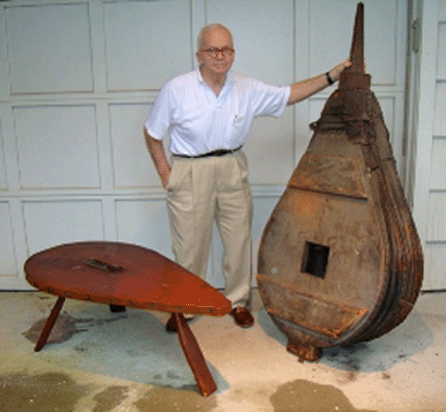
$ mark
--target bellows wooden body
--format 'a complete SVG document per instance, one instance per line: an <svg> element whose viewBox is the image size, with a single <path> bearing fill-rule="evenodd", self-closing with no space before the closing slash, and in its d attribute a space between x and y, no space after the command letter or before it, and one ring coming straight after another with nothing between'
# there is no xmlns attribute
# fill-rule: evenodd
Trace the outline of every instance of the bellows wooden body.
<svg viewBox="0 0 446 412"><path fill-rule="evenodd" d="M370 340L390 331L406 318L417 298L422 283L423 263L422 250L413 220L398 177L387 130L378 101L370 89L370 76L364 73L363 40L363 3L358 3L351 53L352 66L343 72L338 89L329 97L319 120L312 125L314 134L305 153L291 177L284 193L274 210L264 231L259 251L257 279L261 296L267 311L277 326L288 338L288 350L304 360L314 360L320 357L323 348Z"/></svg>

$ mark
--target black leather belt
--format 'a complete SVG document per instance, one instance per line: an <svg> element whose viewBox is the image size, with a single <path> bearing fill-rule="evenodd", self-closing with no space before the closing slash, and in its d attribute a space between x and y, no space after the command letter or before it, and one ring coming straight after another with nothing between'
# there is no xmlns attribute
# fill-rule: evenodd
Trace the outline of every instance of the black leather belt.
<svg viewBox="0 0 446 412"><path fill-rule="evenodd" d="M196 155L192 155L174 154L174 156L184 158L195 158L214 157L218 157L233 153L241 149L242 147L243 146L236 147L238 148L228 150L226 149L220 149L212 151L207 153Z"/></svg>

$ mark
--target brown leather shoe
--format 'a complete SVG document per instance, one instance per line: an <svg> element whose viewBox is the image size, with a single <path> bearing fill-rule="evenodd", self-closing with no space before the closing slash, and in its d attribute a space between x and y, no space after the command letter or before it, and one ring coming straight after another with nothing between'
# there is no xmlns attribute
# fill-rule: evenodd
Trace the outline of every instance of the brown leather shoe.
<svg viewBox="0 0 446 412"><path fill-rule="evenodd" d="M177 324L175 316L172 314L165 326L166 331L170 333L177 333ZM185 318L186 322L188 322L195 318L191 315L183 315Z"/></svg>
<svg viewBox="0 0 446 412"><path fill-rule="evenodd" d="M252 327L254 323L254 319L250 312L247 308L242 306L238 306L231 311L231 315L234 319L236 325L243 328L247 328Z"/></svg>

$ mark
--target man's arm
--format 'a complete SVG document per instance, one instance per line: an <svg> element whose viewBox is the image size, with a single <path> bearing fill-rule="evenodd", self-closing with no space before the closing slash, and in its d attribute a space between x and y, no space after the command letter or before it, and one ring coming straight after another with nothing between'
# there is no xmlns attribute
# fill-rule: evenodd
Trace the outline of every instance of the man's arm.
<svg viewBox="0 0 446 412"><path fill-rule="evenodd" d="M145 127L144 128L144 134L149 151L157 171L162 183L163 188L166 189L170 179L171 168L167 160L164 149L162 141L155 139L149 135Z"/></svg>
<svg viewBox="0 0 446 412"><path fill-rule="evenodd" d="M289 98L287 104L290 105L297 103L304 100L309 97L323 89L329 85L326 74L321 74L321 75L299 82L295 83L291 85L291 90ZM330 76L334 82L338 81L343 70L351 65L351 61L347 60L339 64L329 71Z"/></svg>

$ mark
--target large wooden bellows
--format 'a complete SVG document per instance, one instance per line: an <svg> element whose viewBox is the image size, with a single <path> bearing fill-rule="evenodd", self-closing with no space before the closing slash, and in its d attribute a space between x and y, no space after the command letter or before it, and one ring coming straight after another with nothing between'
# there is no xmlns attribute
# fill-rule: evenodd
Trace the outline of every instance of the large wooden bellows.
<svg viewBox="0 0 446 412"><path fill-rule="evenodd" d="M267 311L277 326L288 338L287 349L303 360L315 360L320 357L323 348L370 340L379 337L393 329L407 317L417 298L422 283L423 263L422 250L415 226L399 180L386 126L377 100L370 88L370 76L364 73L363 40L363 3L358 3L351 53L352 66L343 72L338 88L328 99L319 120L312 125L314 134L305 153L291 177L284 193L274 210L264 231L259 251L257 279L261 296Z"/></svg>

